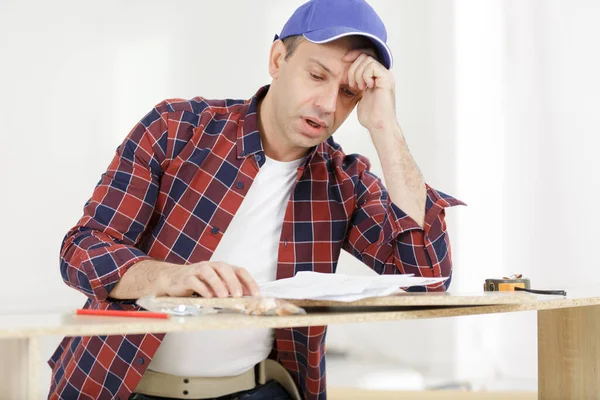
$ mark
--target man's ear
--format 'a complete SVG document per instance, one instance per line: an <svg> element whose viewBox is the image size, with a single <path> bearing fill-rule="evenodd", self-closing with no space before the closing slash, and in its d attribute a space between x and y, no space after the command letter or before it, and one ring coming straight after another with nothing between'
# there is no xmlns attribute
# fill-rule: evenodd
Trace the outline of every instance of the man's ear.
<svg viewBox="0 0 600 400"><path fill-rule="evenodd" d="M269 74L273 79L277 79L279 75L282 64L286 62L285 59L287 53L286 48L283 42L279 40L274 41L271 47L269 59Z"/></svg>

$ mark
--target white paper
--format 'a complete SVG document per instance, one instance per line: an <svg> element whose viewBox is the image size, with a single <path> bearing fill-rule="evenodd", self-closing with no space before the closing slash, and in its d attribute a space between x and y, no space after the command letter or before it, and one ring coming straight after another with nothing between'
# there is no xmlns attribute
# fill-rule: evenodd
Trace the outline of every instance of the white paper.
<svg viewBox="0 0 600 400"><path fill-rule="evenodd" d="M264 283L260 287L262 296L289 299L318 299L342 301L354 301L363 298L388 295L396 291L401 287L419 286L432 284L444 281L448 278L429 278L415 277L411 274L397 275L353 276L302 271L298 273L293 277Z"/></svg>
<svg viewBox="0 0 600 400"><path fill-rule="evenodd" d="M319 297L311 300L326 300L330 301L351 302L359 300L366 298L383 296L387 296L396 293L403 293L404 291L398 288L393 287L389 288L379 288L367 289L361 293L357 294L338 295L328 296Z"/></svg>

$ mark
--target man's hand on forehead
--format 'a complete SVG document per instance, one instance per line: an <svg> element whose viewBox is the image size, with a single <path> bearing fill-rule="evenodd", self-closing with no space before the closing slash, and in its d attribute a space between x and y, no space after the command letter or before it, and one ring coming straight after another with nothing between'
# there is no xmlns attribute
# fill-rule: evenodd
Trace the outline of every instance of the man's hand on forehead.
<svg viewBox="0 0 600 400"><path fill-rule="evenodd" d="M363 50L351 50L343 57L343 61L351 64L348 70L348 85L352 88L357 88L362 94L359 101L357 110L359 122L366 128L374 132L375 130L385 126L392 126L397 123L395 109L395 80L392 72L383 66L376 58L373 50L361 49Z"/></svg>
<svg viewBox="0 0 600 400"><path fill-rule="evenodd" d="M355 50L351 50L343 57L343 61L351 63L348 73L348 81L350 87L358 88L361 91L367 88L371 88L382 87L378 79L381 79L389 81L391 79L386 79L390 72L376 59L376 55L374 49L359 49Z"/></svg>

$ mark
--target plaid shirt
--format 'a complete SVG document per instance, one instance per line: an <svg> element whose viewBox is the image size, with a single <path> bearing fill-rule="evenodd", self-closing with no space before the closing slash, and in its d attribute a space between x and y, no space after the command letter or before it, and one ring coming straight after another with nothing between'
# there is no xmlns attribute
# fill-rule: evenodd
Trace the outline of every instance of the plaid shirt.
<svg viewBox="0 0 600 400"><path fill-rule="evenodd" d="M138 123L123 142L85 207L83 217L65 237L61 251L60 270L65 283L89 296L84 307L99 309L137 309L136 305L109 300L109 294L117 282L132 265L143 260L156 259L176 264L194 263L209 260L265 160L258 129L256 105L269 88L263 86L251 100L207 100L203 98L167 100L159 104ZM299 271L335 272L342 247L380 274L413 273L417 276L433 277L450 276L452 268L450 246L444 220L444 208L463 203L428 186L424 229L391 202L381 181L370 172L368 159L358 155L347 155L331 138L312 149L303 165L298 168L296 183L285 213L278 250L277 279L291 277ZM53 399L127 399L138 384L165 334L65 337L49 361L53 371L49 397ZM325 399L325 326L276 329L272 356L289 371L305 399ZM443 284L411 289L441 291L447 288L449 280Z"/></svg>

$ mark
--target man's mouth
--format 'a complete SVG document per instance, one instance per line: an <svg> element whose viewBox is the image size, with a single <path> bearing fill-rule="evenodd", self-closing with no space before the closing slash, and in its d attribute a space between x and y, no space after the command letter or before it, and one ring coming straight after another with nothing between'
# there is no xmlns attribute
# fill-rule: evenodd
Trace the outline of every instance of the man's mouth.
<svg viewBox="0 0 600 400"><path fill-rule="evenodd" d="M312 126L316 128L321 128L322 126L322 125L308 118L306 118L307 123Z"/></svg>
<svg viewBox="0 0 600 400"><path fill-rule="evenodd" d="M314 117L303 117L303 118L310 126L318 129L319 128L326 128L327 126L327 124L322 120L318 118Z"/></svg>
<svg viewBox="0 0 600 400"><path fill-rule="evenodd" d="M321 137L325 133L327 125L326 123L319 119L314 117L302 117L303 123L304 121L303 128L300 129L303 134L313 138Z"/></svg>

